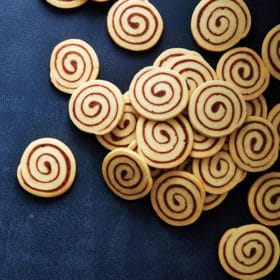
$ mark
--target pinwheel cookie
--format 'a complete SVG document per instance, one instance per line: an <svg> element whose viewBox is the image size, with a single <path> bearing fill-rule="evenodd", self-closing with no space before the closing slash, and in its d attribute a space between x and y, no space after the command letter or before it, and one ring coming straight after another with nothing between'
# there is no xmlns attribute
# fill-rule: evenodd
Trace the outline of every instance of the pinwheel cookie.
<svg viewBox="0 0 280 280"><path fill-rule="evenodd" d="M280 149L280 103L279 103L274 106L273 107L270 111L267 118L273 125L276 129L278 133L279 139L279 151Z"/></svg>
<svg viewBox="0 0 280 280"><path fill-rule="evenodd" d="M27 146L22 155L17 171L17 175L18 181L22 188L33 195L43 197L53 197L58 196L66 192L71 186L74 180L76 173L76 162L72 151L64 143L57 139L53 138L40 138L32 142Z"/></svg>
<svg viewBox="0 0 280 280"><path fill-rule="evenodd" d="M54 6L58 8L67 9L75 8L80 6L86 3L89 0L47 0L45 1Z"/></svg>
<svg viewBox="0 0 280 280"><path fill-rule="evenodd" d="M268 112L268 108L266 100L264 96L262 95L260 95L260 96L252 100L246 102L246 106L247 116L257 116L265 118L267 118Z"/></svg>

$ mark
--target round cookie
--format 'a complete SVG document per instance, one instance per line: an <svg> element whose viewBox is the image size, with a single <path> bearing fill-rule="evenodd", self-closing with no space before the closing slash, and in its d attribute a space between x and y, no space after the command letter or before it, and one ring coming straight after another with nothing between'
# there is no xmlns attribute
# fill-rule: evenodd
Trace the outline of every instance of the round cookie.
<svg viewBox="0 0 280 280"><path fill-rule="evenodd" d="M280 150L280 103L279 103L275 105L270 111L267 118L273 125L276 129L278 133L279 139L279 152Z"/></svg>
<svg viewBox="0 0 280 280"><path fill-rule="evenodd" d="M46 2L47 2L53 6L58 8L67 9L75 8L80 6L86 3L89 0L46 0Z"/></svg>
<svg viewBox="0 0 280 280"><path fill-rule="evenodd" d="M78 39L68 39L63 41L56 45L51 54L50 63L50 79L53 85L59 90L65 93L72 94L75 89L85 82L91 80L96 79L99 73L99 61L97 55L95 51L89 44L82 40Z"/></svg>
<svg viewBox="0 0 280 280"><path fill-rule="evenodd" d="M162 35L163 31L163 21L161 16L157 9L148 1L134 0L117 0L111 7L107 16L107 30L112 40L120 47L133 51L142 51L150 49L158 42Z"/></svg>
<svg viewBox="0 0 280 280"><path fill-rule="evenodd" d="M201 215L205 197L205 191L201 182L194 176L191 173L183 171L168 171L156 179L151 190L151 201L153 209L160 219L172 226L185 226L194 223Z"/></svg>
<svg viewBox="0 0 280 280"><path fill-rule="evenodd" d="M67 191L71 187L76 175L76 162L73 154L69 147L59 140L54 138L41 138L31 142L26 148L23 153L17 170L17 178L19 183L24 190L33 195L46 198L59 196Z"/></svg>
<svg viewBox="0 0 280 280"><path fill-rule="evenodd" d="M84 83L74 91L69 100L69 116L75 126L85 132L99 135L103 135L109 133L117 126L123 115L124 107L124 102L122 94L118 88L111 82L103 80L93 80Z"/></svg>
<svg viewBox="0 0 280 280"><path fill-rule="evenodd" d="M259 224L247 224L249 225L244 225L237 228L233 228L226 231L221 238L218 247L218 256L221 265L226 272L234 278L248 280L259 279L269 274L277 265L279 258L279 242L275 234L268 228Z"/></svg>
<svg viewBox="0 0 280 280"><path fill-rule="evenodd" d="M243 0L203 0L198 3L193 12L191 20L191 31L194 39L198 45L204 49L215 52L219 52L227 50L236 44L247 35L251 27L251 17L250 12L246 4Z"/></svg>
<svg viewBox="0 0 280 280"><path fill-rule="evenodd" d="M223 137L231 133L243 123L246 117L246 106L244 98L236 87L232 84L228 82L215 80L216 81L207 81L202 84L191 94L188 109L188 113L189 119L193 127L200 133L209 137Z"/></svg>
<svg viewBox="0 0 280 280"><path fill-rule="evenodd" d="M157 168L167 169L176 167L185 161L191 151L193 144L193 134L192 129L187 119L180 115L175 118L170 119L166 121L154 121L148 120L142 117L139 118L136 128L136 137L138 145L138 152L142 155L149 166Z"/></svg>
<svg viewBox="0 0 280 280"><path fill-rule="evenodd" d="M182 76L175 71L162 67L149 66L140 70L133 78L129 87L130 101L137 112L142 116L148 119L156 121L162 121L170 119L178 115L186 108L189 97L186 84Z"/></svg>
<svg viewBox="0 0 280 280"><path fill-rule="evenodd" d="M280 205L279 201L280 195L280 172L270 172L261 176L254 182L250 188L248 195L248 203L249 209L253 217L259 222L267 226L280 226Z"/></svg>
<svg viewBox="0 0 280 280"><path fill-rule="evenodd" d="M279 24L275 26L274 26L266 35L262 45L262 56L263 60L271 75L278 80L280 80L280 53L279 49L280 39L280 24Z"/></svg>
<svg viewBox="0 0 280 280"><path fill-rule="evenodd" d="M219 79L233 83L241 92L246 101L255 99L259 96L264 93L267 88L269 84L270 79L270 75L261 58L255 51L249 48L245 47L238 47L230 50L223 54L220 58L217 65L216 69L217 75Z"/></svg>
<svg viewBox="0 0 280 280"><path fill-rule="evenodd" d="M266 119L259 117L253 116L249 116L246 120L243 125L232 133L229 138L229 150L231 155L233 159L240 168L246 171L251 172L256 172L265 171L274 164L278 157L278 152L279 142L278 135L276 129L271 122Z"/></svg>
<svg viewBox="0 0 280 280"><path fill-rule="evenodd" d="M147 165L141 156L135 152L129 149L125 148L118 148L108 153L105 157L102 164L102 171L103 177L109 189L115 194L121 198L127 200L134 200L139 199L147 195L150 191L152 187L153 181L149 169Z"/></svg>

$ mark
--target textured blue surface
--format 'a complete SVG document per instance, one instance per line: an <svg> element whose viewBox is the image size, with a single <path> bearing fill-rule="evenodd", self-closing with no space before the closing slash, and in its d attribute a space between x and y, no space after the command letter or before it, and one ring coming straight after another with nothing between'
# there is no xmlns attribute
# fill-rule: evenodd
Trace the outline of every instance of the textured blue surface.
<svg viewBox="0 0 280 280"><path fill-rule="evenodd" d="M106 15L111 3L88 3L82 7L68 11L56 9L42 0L1 0L0 16L0 181L0 279L131 279L136 280L155 279L231 279L220 267L217 257L217 246L219 238L227 228L255 222L248 210L246 202L248 188L257 175L250 175L242 184L232 191L223 204L202 216L195 224L184 228L175 228L163 223L153 212L148 198L133 202L123 201L112 194L103 183L100 166L106 150L100 146L94 137L81 132L73 126L68 117L68 95L58 92L51 84L49 78L49 62L51 51L56 44L65 39L78 38L85 40L95 48L100 60L100 78L109 80L125 92L133 75L144 66L150 65L162 50L172 47L182 47L197 50L215 67L220 54L209 53L196 46L189 31L190 18L194 7L198 1L177 0L173 1L161 0L151 0L161 13L165 24L164 34L158 45L148 52L138 53L126 51L114 45L106 33ZM46 136L58 138L69 145L76 157L78 168L77 177L71 190L61 197L49 200L34 197L21 190L16 179L16 169L23 150L32 140ZM260 53L262 40L269 29L280 22L280 3L274 0L247 0L253 19L251 33L238 45L250 47ZM280 101L280 82L272 78L269 88L265 94L269 107ZM267 279L277 279L280 273L280 264ZM276 227L271 229L280 237L280 228ZM270 170L279 170L279 160Z"/></svg>

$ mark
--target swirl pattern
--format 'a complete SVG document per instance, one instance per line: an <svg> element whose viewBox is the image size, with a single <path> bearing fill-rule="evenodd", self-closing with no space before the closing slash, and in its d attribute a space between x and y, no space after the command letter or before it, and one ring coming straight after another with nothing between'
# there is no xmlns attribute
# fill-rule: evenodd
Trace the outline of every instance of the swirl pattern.
<svg viewBox="0 0 280 280"><path fill-rule="evenodd" d="M194 159L192 163L192 171L195 176L201 180L205 188L206 192L213 194L222 194L227 192L234 188L238 184L242 177L243 171L236 165L231 156L227 151L221 151L211 157L202 159Z"/></svg>
<svg viewBox="0 0 280 280"><path fill-rule="evenodd" d="M279 152L280 150L280 105L279 103L275 105L270 111L267 118L273 125L276 129L278 133L279 139Z"/></svg>
<svg viewBox="0 0 280 280"><path fill-rule="evenodd" d="M267 118L268 110L268 108L266 100L264 96L262 95L260 95L260 96L252 100L246 102L246 106L247 116L257 116L265 118Z"/></svg>
<svg viewBox="0 0 280 280"><path fill-rule="evenodd" d="M262 57L265 64L272 76L277 79L280 80L280 24L278 24L269 31L265 37L265 38L262 45Z"/></svg>
<svg viewBox="0 0 280 280"><path fill-rule="evenodd" d="M107 26L108 32L112 40L118 45L123 48L134 51L142 51L152 48L159 40L163 31L163 21L159 12L149 1L133 0L119 0L112 5L107 16Z"/></svg>
<svg viewBox="0 0 280 280"><path fill-rule="evenodd" d="M75 89L85 82L94 79L96 79L99 73L99 60L97 55L93 48L87 43L79 39L69 39L59 43L53 50L51 55L50 64L50 78L53 85L59 90L65 93L72 94Z"/></svg>
<svg viewBox="0 0 280 280"><path fill-rule="evenodd" d="M45 1L54 6L58 8L69 9L78 7L86 3L89 0L47 0Z"/></svg>
<svg viewBox="0 0 280 280"><path fill-rule="evenodd" d="M222 80L228 81L232 83L238 87L246 101L255 99L263 93L267 88L269 84L270 76L268 71L259 55L253 50L249 48L245 47L239 47L230 50L223 54L219 60L216 69L218 78Z"/></svg>
<svg viewBox="0 0 280 280"><path fill-rule="evenodd" d="M246 117L246 104L244 99L236 87L228 82L215 80L217 81L209 81L200 85L191 95L188 107L188 114L190 122L197 131L202 134L209 137L222 137L228 135L243 123Z"/></svg>
<svg viewBox="0 0 280 280"><path fill-rule="evenodd" d="M152 206L157 215L165 222L173 226L185 226L194 223L201 215L205 197L205 191L201 182L194 176L190 173L183 171L168 171L155 180L151 193L151 200Z"/></svg>
<svg viewBox="0 0 280 280"><path fill-rule="evenodd" d="M178 117L162 122L151 121L141 117L139 118L136 129L136 137L139 149L138 150L140 154L144 157L149 166L159 168L166 169L175 167L184 162L190 153L193 145L193 133L190 125L186 119L180 115Z"/></svg>
<svg viewBox="0 0 280 280"><path fill-rule="evenodd" d="M94 81L89 81L83 84L73 92L69 101L69 114L70 118L76 127L85 132L99 135L103 135L111 132L118 124L123 115L124 107L124 102L122 94L116 86L110 82L103 80L92 80Z"/></svg>
<svg viewBox="0 0 280 280"><path fill-rule="evenodd" d="M21 187L31 194L42 197L53 197L58 196L66 192L71 186L74 180L76 173L76 163L72 152L62 141L52 138L40 138L30 143L23 152L17 172L17 177Z"/></svg>
<svg viewBox="0 0 280 280"><path fill-rule="evenodd" d="M176 72L170 69L152 66L148 66L139 71L134 77L131 82L129 90L131 103L138 113L142 116L148 119L157 121L158 120L167 120L181 113L187 105L189 97L186 84L182 76Z"/></svg>
<svg viewBox="0 0 280 280"><path fill-rule="evenodd" d="M251 16L247 6L243 0L230 0L226 1L222 0L201 0L195 8L191 20L191 31L194 39L198 45L207 50L217 52L224 51L232 47L248 34L251 26Z"/></svg>
<svg viewBox="0 0 280 280"><path fill-rule="evenodd" d="M225 271L230 275L238 279L259 279L269 274L275 267L279 259L279 241L273 232L268 228L259 224L247 224L249 225L244 225L237 228L233 228L226 231L221 238L218 247L218 253L220 262Z"/></svg>
<svg viewBox="0 0 280 280"><path fill-rule="evenodd" d="M250 211L253 217L259 222L265 225L270 226L275 226L280 225L280 172L270 172L259 177L252 185L249 191L248 196L248 203Z"/></svg>
<svg viewBox="0 0 280 280"><path fill-rule="evenodd" d="M135 200L143 197L147 195L150 191L152 187L153 181L149 169L147 165L144 161L142 157L135 152L126 148L119 148L112 151L107 154L103 161L102 167L102 171L103 177L109 189L115 194L121 198L128 200Z"/></svg>
<svg viewBox="0 0 280 280"><path fill-rule="evenodd" d="M222 203L224 201L228 194L228 192L226 192L222 194L214 194L206 193L205 202L204 201L203 211L207 211L212 209L216 207Z"/></svg>
<svg viewBox="0 0 280 280"><path fill-rule="evenodd" d="M246 171L251 172L257 172L266 170L273 165L277 158L278 154L279 141L277 132L275 128L271 123L272 122L260 117L252 116L247 118L243 126L239 128L230 135L229 140L229 150L231 155L233 159L240 168Z"/></svg>
<svg viewBox="0 0 280 280"><path fill-rule="evenodd" d="M172 59L170 62L166 63L165 67L169 68L179 73L184 79L187 85L188 90L190 95L200 84L206 81L217 80L217 76L215 70L201 57L190 54L186 55L183 55Z"/></svg>
<svg viewBox="0 0 280 280"><path fill-rule="evenodd" d="M136 139L136 126L139 115L138 114L134 109L130 102L129 96L125 94L124 97L124 101L125 105L124 108L124 112L120 121L116 127L110 133L103 135L97 135L97 138L100 143L105 147L110 150L112 150L116 148L127 147L131 144L132 141Z"/></svg>

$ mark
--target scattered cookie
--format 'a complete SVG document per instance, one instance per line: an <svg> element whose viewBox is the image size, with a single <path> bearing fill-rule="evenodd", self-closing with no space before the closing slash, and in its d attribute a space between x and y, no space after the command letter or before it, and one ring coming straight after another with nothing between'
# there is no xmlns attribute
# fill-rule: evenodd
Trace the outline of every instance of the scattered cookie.
<svg viewBox="0 0 280 280"><path fill-rule="evenodd" d="M279 201L280 195L280 172L269 172L259 177L252 185L249 191L248 196L248 203L249 209L253 217L259 222L267 226L276 226L280 225L280 205Z"/></svg>
<svg viewBox="0 0 280 280"><path fill-rule="evenodd" d="M259 279L269 274L277 265L279 258L279 242L275 234L268 228L259 224L247 224L249 225L244 225L237 228L233 228L226 231L221 238L218 247L218 254L220 263L224 270L230 275L238 279L250 279L252 280Z"/></svg>
<svg viewBox="0 0 280 280"><path fill-rule="evenodd" d="M111 7L107 16L107 30L112 40L120 47L133 51L143 51L151 48L157 44L163 33L163 21L161 16L157 9L148 1L136 0L117 0Z"/></svg>
<svg viewBox="0 0 280 280"><path fill-rule="evenodd" d="M73 92L69 101L69 116L75 126L85 132L100 135L104 135L111 132L117 126L123 115L124 109L124 100L121 91L111 82L103 80L93 80L84 83Z"/></svg>
<svg viewBox="0 0 280 280"><path fill-rule="evenodd" d="M53 85L59 90L65 93L72 94L75 89L85 82L94 79L96 79L99 73L99 61L95 51L89 44L82 40L78 39L68 39L61 42L53 49L51 56L50 63L50 79Z"/></svg>
<svg viewBox="0 0 280 280"><path fill-rule="evenodd" d="M241 92L246 101L254 99L264 93L267 88L269 84L270 79L270 75L261 58L255 51L249 48L245 47L237 47L239 48L234 48L228 51L221 56L218 62L216 70L218 78L222 80L228 81L237 86Z"/></svg>
<svg viewBox="0 0 280 280"><path fill-rule="evenodd" d="M270 111L267 118L273 125L276 129L278 133L279 139L279 152L280 150L280 103L279 103L275 105Z"/></svg>
<svg viewBox="0 0 280 280"><path fill-rule="evenodd" d="M141 156L135 152L129 149L125 148L118 148L108 153L105 157L103 161L102 167L102 171L103 177L106 183L110 190L120 197L127 200L133 200L141 198L147 195L150 191L152 187L153 181L149 169L147 165Z"/></svg>
<svg viewBox="0 0 280 280"><path fill-rule="evenodd" d="M204 203L205 197L205 191L201 182L192 174L184 171L168 171L156 179L153 185L150 196L153 209L158 216L160 218L169 225L176 226L185 226L193 223L200 217Z"/></svg>
<svg viewBox="0 0 280 280"><path fill-rule="evenodd" d="M198 45L204 49L215 52L219 52L224 51L232 47L248 34L251 27L251 17L250 12L246 4L243 0L230 0L226 1L222 0L203 0L198 3L193 12L191 20L191 31L194 39Z"/></svg>
<svg viewBox="0 0 280 280"><path fill-rule="evenodd" d="M80 6L86 3L89 0L47 0L45 1L54 6L58 8L67 9L75 8Z"/></svg>
<svg viewBox="0 0 280 280"><path fill-rule="evenodd" d="M263 60L271 75L278 80L280 80L280 53L279 49L280 41L280 24L278 24L269 31L265 37L265 38L262 45L262 56Z"/></svg>
<svg viewBox="0 0 280 280"><path fill-rule="evenodd" d="M27 146L22 155L17 171L17 175L18 181L22 188L31 194L41 197L56 197L66 192L71 186L74 180L76 173L76 162L72 152L64 143L57 139L53 138L40 138L32 142Z"/></svg>

